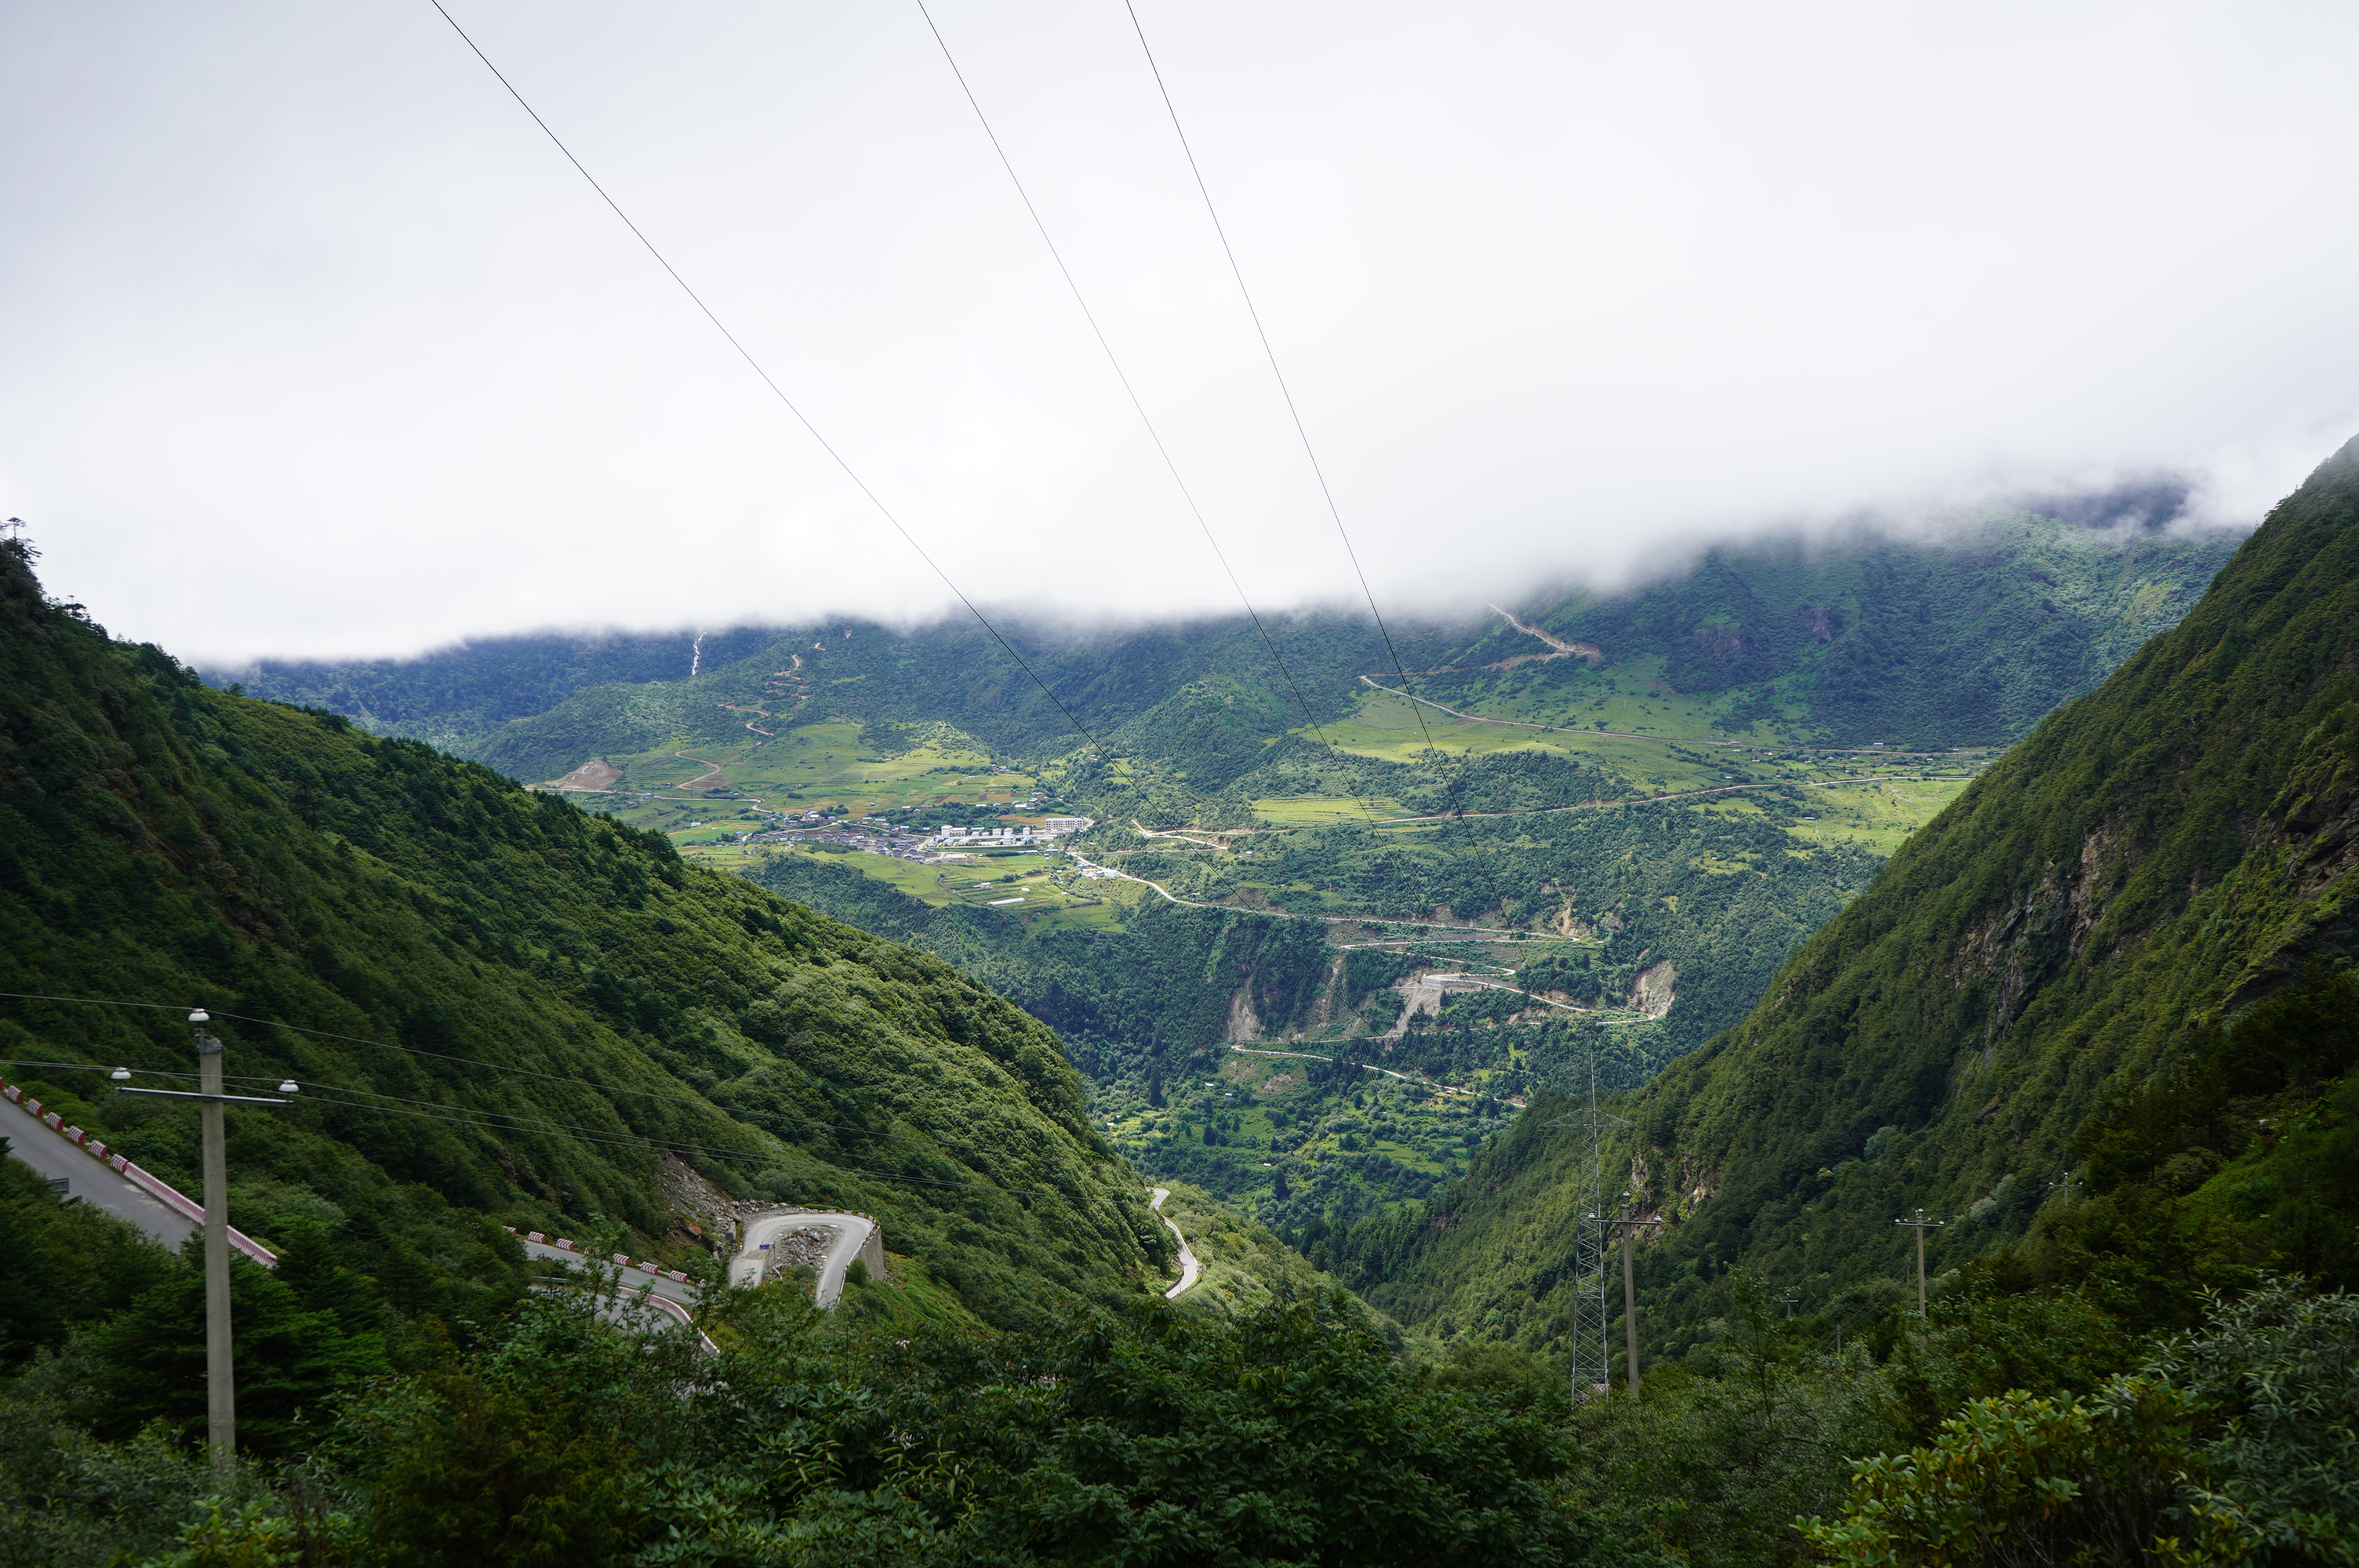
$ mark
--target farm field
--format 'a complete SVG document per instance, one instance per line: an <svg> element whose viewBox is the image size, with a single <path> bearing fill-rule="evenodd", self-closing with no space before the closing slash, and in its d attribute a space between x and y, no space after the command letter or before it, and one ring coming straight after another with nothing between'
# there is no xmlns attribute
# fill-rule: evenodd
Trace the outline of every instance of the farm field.
<svg viewBox="0 0 2359 1568"><path fill-rule="evenodd" d="M825 858L937 908L956 905L991 909L1054 925L1117 927L1124 905L1152 892L1118 881L1082 881L1073 876L1071 862L1061 855L1031 853L978 855L962 862L938 865L831 846L792 847L757 846L746 852L748 865L782 853Z"/></svg>
<svg viewBox="0 0 2359 1568"><path fill-rule="evenodd" d="M1504 1113L1501 1102L1483 1096L1451 1094L1371 1070L1320 1061L1316 1045L1297 1055L1230 1052L1207 1072L1157 1086L1161 1107L1134 1082L1106 1086L1093 1099L1093 1117L1118 1149L1158 1174L1283 1205L1294 1192L1316 1191L1331 1212L1364 1216L1388 1211L1460 1173ZM1304 1244L1314 1263L1322 1259L1314 1234Z"/></svg>
<svg viewBox="0 0 2359 1568"><path fill-rule="evenodd" d="M586 806L637 826L667 833L685 849L734 833L775 826L777 815L819 812L861 816L947 806L968 808L1028 800L1038 784L1035 774L1000 767L978 744L945 725L926 726L928 738L909 750L886 757L864 748L862 725L827 721L729 746L682 745L599 758L616 775L601 789L568 789Z"/></svg>
<svg viewBox="0 0 2359 1568"><path fill-rule="evenodd" d="M1687 697L1618 698L1593 715L1594 722L1609 730L1661 730L1660 740L1650 735L1583 733L1577 730L1538 730L1460 718L1424 705L1420 729L1416 705L1387 692L1362 692L1353 717L1324 727L1329 741L1353 753L1403 762L1414 761L1430 744L1446 756L1473 757L1518 751L1548 752L1575 758L1619 776L1637 794L1669 794L1735 783L1819 782L1870 771L1895 775L1929 769L1978 771L1993 754L1985 748L1939 758L1876 754L1875 750L1808 749L1716 732L1710 707ZM1256 813L1288 826L1358 814L1353 803L1346 797L1296 805L1281 799L1256 801ZM1549 724L1590 723L1559 712L1517 710L1533 705L1493 701L1483 704L1484 717Z"/></svg>

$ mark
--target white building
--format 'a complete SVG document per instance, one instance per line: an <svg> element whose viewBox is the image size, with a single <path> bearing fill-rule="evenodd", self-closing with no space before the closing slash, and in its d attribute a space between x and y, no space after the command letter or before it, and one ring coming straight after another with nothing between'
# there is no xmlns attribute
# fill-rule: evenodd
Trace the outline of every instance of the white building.
<svg viewBox="0 0 2359 1568"><path fill-rule="evenodd" d="M995 829L970 829L944 824L932 841L938 844L970 845L989 848L1028 846L1036 841L1034 831L1027 827L1003 827Z"/></svg>

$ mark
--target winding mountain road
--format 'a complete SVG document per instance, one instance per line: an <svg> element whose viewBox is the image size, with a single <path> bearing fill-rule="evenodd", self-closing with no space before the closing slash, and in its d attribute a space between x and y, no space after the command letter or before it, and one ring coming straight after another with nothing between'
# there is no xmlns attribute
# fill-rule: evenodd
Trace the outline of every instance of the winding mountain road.
<svg viewBox="0 0 2359 1568"><path fill-rule="evenodd" d="M849 1266L856 1260L863 1261L871 1278L882 1281L885 1271L880 1227L869 1217L846 1213L794 1211L756 1217L745 1222L739 1250L728 1269L731 1286L746 1289L759 1284L773 1264L763 1253L776 1251L778 1239L797 1230L831 1229L836 1234L818 1269L813 1300L821 1310L831 1308L839 1302Z"/></svg>
<svg viewBox="0 0 2359 1568"><path fill-rule="evenodd" d="M818 1267L814 1301L824 1311L839 1302L849 1267L855 1259L864 1262L873 1279L885 1277L881 1227L870 1217L837 1212L788 1210L754 1217L744 1224L739 1248L726 1269L729 1287L747 1290L760 1284L774 1269L771 1257L780 1238L797 1230L828 1230L834 1236ZM686 1325L690 1321L688 1310L699 1304L701 1289L682 1271L664 1270L659 1263L614 1253L603 1260L576 1246L570 1238L549 1238L540 1232L522 1233L518 1238L527 1255L576 1268L603 1264L618 1271L628 1295L645 1298L645 1304Z"/></svg>
<svg viewBox="0 0 2359 1568"><path fill-rule="evenodd" d="M1161 1217L1179 1243L1181 1279L1165 1292L1167 1300L1175 1300L1197 1282L1201 1272L1199 1262L1177 1224L1166 1216ZM1169 1195L1169 1189L1151 1188L1150 1208L1159 1213L1161 1206Z"/></svg>

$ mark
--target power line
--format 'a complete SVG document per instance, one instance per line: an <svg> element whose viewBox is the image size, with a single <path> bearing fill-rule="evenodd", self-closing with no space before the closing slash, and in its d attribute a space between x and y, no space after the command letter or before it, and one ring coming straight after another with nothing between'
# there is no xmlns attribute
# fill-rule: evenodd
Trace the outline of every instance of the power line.
<svg viewBox="0 0 2359 1568"><path fill-rule="evenodd" d="M1329 744L1323 730L1214 534L1165 442L1109 341L924 0L915 1L971 108L1126 396L1203 535L1321 746ZM1374 810L1348 783L1356 805L1373 820Z"/></svg>
<svg viewBox="0 0 2359 1568"><path fill-rule="evenodd" d="M940 579L985 632L1046 695L1094 752L1100 749L1096 739L916 538L835 447L824 436L614 200L438 0L429 2L545 135L802 427L928 567Z"/></svg>
<svg viewBox="0 0 2359 1568"><path fill-rule="evenodd" d="M1190 170L1310 466L1386 650L1406 690L1409 678L1376 603L1301 416L1227 236L1132 1L1123 0ZM1412 708L1430 752L1435 750L1420 708Z"/></svg>
<svg viewBox="0 0 2359 1568"><path fill-rule="evenodd" d="M378 1115L403 1116L490 1132L513 1131L593 1145L618 1146L693 1153L711 1158L771 1165L780 1163L778 1155L723 1150L677 1141L640 1135L595 1135L527 1128L509 1129L453 1116L329 1098L311 1101ZM1005 1187L981 1182L947 1181L818 1162L830 1170L878 1180L961 1190L976 1189L1031 1196L1063 1196L1045 1189ZM808 1152L788 1146L792 1152L812 1158Z"/></svg>

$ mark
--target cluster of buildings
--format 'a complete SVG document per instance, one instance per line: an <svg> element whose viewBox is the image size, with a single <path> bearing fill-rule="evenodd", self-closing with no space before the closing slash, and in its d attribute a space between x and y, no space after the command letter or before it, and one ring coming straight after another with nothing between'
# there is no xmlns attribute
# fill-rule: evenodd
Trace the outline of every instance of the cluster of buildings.
<svg viewBox="0 0 2359 1568"><path fill-rule="evenodd" d="M1082 831L1093 825L1093 819L1080 816L1050 816L1038 828L1027 827L1004 827L994 829L963 827L953 825L943 825L929 842L938 847L1006 848L1029 846Z"/></svg>
<svg viewBox="0 0 2359 1568"><path fill-rule="evenodd" d="M832 843L852 849L922 860L928 853L926 841L906 829L898 828L880 818L848 818L831 821L817 814L805 814L803 820L823 824L815 830L794 827L747 835L737 841L745 844L792 841Z"/></svg>

